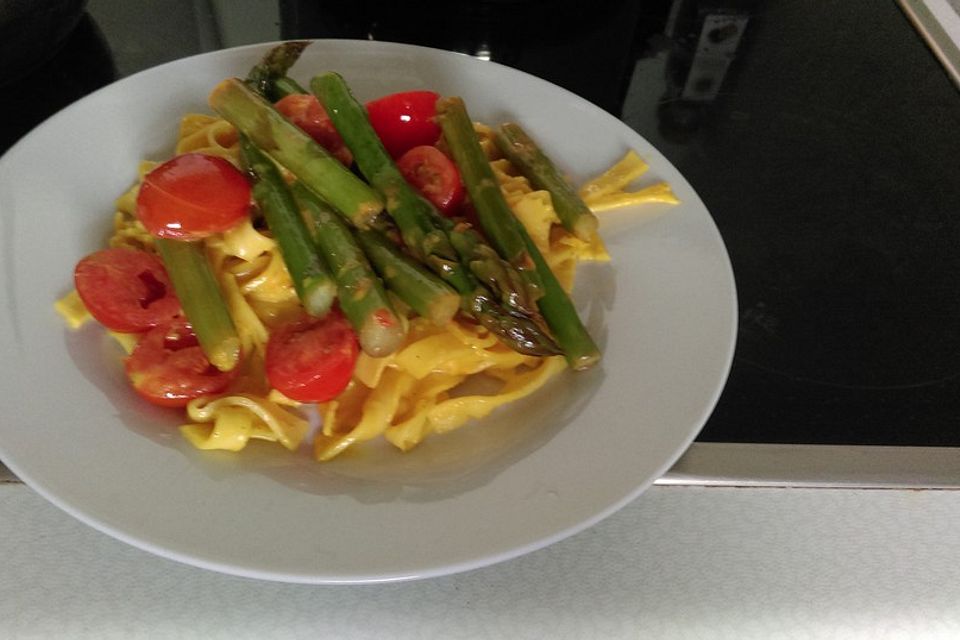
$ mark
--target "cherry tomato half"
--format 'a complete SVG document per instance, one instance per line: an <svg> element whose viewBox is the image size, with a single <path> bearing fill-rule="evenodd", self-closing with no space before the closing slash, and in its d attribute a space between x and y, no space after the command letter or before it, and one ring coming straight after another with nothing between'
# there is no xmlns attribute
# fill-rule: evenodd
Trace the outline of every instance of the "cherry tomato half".
<svg viewBox="0 0 960 640"><path fill-rule="evenodd" d="M86 307L93 317L106 327L115 331L127 333L141 332L168 321L181 312L180 304L163 264L158 256L140 250L124 248L111 248L98 251L80 260L74 271L74 281L77 292Z"/></svg>
<svg viewBox="0 0 960 640"><path fill-rule="evenodd" d="M404 178L443 213L449 215L455 214L465 200L464 188L458 168L444 153L434 146L423 145L415 147L406 152L397 162L397 166Z"/></svg>
<svg viewBox="0 0 960 640"><path fill-rule="evenodd" d="M358 340L351 326L340 310L335 308L322 319L306 317L287 324L271 334L266 351L265 367L268 380L273 387L288 397L303 402L325 402L334 398L342 392L350 381L359 352Z"/></svg>
<svg viewBox="0 0 960 640"><path fill-rule="evenodd" d="M155 168L146 175L140 188L137 203L137 216L151 234L158 237L185 240L199 239L208 235L228 230L247 216L250 205L251 188L246 176L224 158L197 153L188 153L177 156Z"/></svg>
<svg viewBox="0 0 960 640"><path fill-rule="evenodd" d="M382 141L389 154L396 159L415 146L435 144L439 138L441 131L435 120L436 114L436 102L440 95L430 91L408 91L385 96L367 103L366 108L372 126Z"/></svg>
<svg viewBox="0 0 960 640"><path fill-rule="evenodd" d="M238 368L228 372L221 371L211 364L204 354L190 325L182 317L163 325L158 326L145 333L127 360L125 367L127 375L137 393L150 402L161 406L184 407L191 399L224 391L233 379Z"/></svg>
<svg viewBox="0 0 960 640"><path fill-rule="evenodd" d="M307 94L291 94L279 100L275 106L285 117L302 129L316 141L345 165L350 166L353 161L352 155L320 102L315 96Z"/></svg>

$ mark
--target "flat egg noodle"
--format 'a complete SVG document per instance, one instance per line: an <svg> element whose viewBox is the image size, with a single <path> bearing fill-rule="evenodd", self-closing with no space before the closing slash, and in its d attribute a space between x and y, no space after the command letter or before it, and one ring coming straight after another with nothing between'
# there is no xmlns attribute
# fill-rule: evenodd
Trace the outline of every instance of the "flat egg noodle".
<svg viewBox="0 0 960 640"><path fill-rule="evenodd" d="M195 422L180 426L180 431L191 444L200 449L217 449L237 451L245 447L250 439L261 439L276 442L291 450L297 449L307 434L309 426L305 419L261 396L236 394L215 398L205 397L192 400L187 407L188 416Z"/></svg>
<svg viewBox="0 0 960 640"><path fill-rule="evenodd" d="M187 114L181 119L177 142L175 149L176 155L193 152L222 157L239 166L239 138L235 129L231 124L220 118L203 114Z"/></svg>
<svg viewBox="0 0 960 640"><path fill-rule="evenodd" d="M585 202L595 198L624 190L629 184L646 173L650 166L634 151L630 149L620 160L602 174L588 181L581 186L578 193Z"/></svg>
<svg viewBox="0 0 960 640"><path fill-rule="evenodd" d="M140 185L145 175L160 163L150 161L141 161L138 167L138 178L135 184L115 201L115 212L113 222L113 232L108 241L109 247L125 247L152 252L155 252L153 237L139 221L136 214L136 203Z"/></svg>
<svg viewBox="0 0 960 640"><path fill-rule="evenodd" d="M207 254L219 282L239 336L243 353L263 353L269 338L269 328L283 318L296 314L299 309L299 301L275 241L254 228L248 219L222 235L210 237L206 242Z"/></svg>
<svg viewBox="0 0 960 640"><path fill-rule="evenodd" d="M561 356L544 358L540 365L530 370L511 369L491 370L491 373L499 373L506 381L496 394L450 397L443 394L425 395L424 400L411 417L389 427L385 433L386 439L405 452L417 445L423 438L432 433L440 434L458 428L471 419L479 419L488 416L494 409L527 396L542 387L545 383L565 369L566 364ZM451 387L441 388L445 391Z"/></svg>
<svg viewBox="0 0 960 640"><path fill-rule="evenodd" d="M588 181L581 186L578 192L583 200L594 213L627 206L657 202L678 205L679 201L667 182L659 182L635 191L625 191L629 184L645 174L649 166L635 151L630 150L616 163L600 175Z"/></svg>
<svg viewBox="0 0 960 640"><path fill-rule="evenodd" d="M616 192L592 198L587 203L591 210L596 213L622 207L642 204L655 203L676 204L680 202L672 190L669 184L665 182L659 182L635 191L625 192Z"/></svg>
<svg viewBox="0 0 960 640"><path fill-rule="evenodd" d="M462 425L471 419L488 415L494 408L533 392L566 366L563 358L537 358L520 354L506 347L482 326L460 321L437 327L424 318L413 318L406 343L395 354L378 359L361 356L354 379L346 390L333 401L320 405L324 428L314 442L315 456L320 460L330 460L354 444L385 435L388 441L404 451L411 449L429 434L445 432ZM453 397L450 392L481 372L501 382L500 388L493 394Z"/></svg>
<svg viewBox="0 0 960 640"><path fill-rule="evenodd" d="M54 303L54 308L64 320L71 329L79 329L87 322L93 319L92 316L86 308L75 289L74 289Z"/></svg>

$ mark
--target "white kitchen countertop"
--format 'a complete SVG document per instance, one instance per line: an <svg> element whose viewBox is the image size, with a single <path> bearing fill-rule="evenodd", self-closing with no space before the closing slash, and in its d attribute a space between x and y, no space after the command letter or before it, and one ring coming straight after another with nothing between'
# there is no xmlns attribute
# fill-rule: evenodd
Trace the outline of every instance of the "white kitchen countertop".
<svg viewBox="0 0 960 640"><path fill-rule="evenodd" d="M781 638L960 639L960 491L670 487L656 486L620 512L588 530L548 548L496 566L427 581L383 585L321 587L260 582L222 575L165 560L118 542L72 519L22 484L5 483L0 491L0 638L392 638L536 638L777 639Z"/></svg>

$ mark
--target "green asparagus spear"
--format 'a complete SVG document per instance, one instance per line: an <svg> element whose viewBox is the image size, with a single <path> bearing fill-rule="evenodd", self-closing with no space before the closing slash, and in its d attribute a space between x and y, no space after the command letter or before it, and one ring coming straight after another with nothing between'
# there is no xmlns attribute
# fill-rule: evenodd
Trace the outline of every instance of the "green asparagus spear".
<svg viewBox="0 0 960 640"><path fill-rule="evenodd" d="M246 136L241 136L240 140L243 159L255 179L252 190L254 198L279 246L281 255L293 282L294 287L306 311L311 315L322 317L328 312L337 293L337 285L317 251L310 234L295 201L279 171L270 159L252 144Z"/></svg>
<svg viewBox="0 0 960 640"><path fill-rule="evenodd" d="M325 107L336 128L353 154L355 161L361 172L375 189L383 196L387 211L394 220L408 249L459 290L470 285L469 279L445 233L434 224L431 204L414 191L399 172L368 120L364 108L351 94L343 79L336 73L327 73L311 79L311 88Z"/></svg>
<svg viewBox="0 0 960 640"><path fill-rule="evenodd" d="M484 232L491 237L502 255L525 255L536 272L543 296L536 302L571 367L578 370L588 368L599 360L600 352L576 313L575 308L523 226L508 207L478 143L472 125L460 98L446 98L438 101L438 111L444 136L459 167L465 184L476 209ZM522 252L513 245L518 237L523 246ZM490 207L486 212L480 212L483 207Z"/></svg>
<svg viewBox="0 0 960 640"><path fill-rule="evenodd" d="M504 155L531 183L535 188L549 191L554 209L564 227L581 239L589 242L595 237L598 225L597 218L541 149L517 123L505 123L498 128L494 137L496 145Z"/></svg>
<svg viewBox="0 0 960 640"><path fill-rule="evenodd" d="M155 243L188 320L192 326L201 348L209 361L220 371L230 371L238 364L240 357L240 340L218 284L206 256L202 242L191 242L156 238Z"/></svg>
<svg viewBox="0 0 960 640"><path fill-rule="evenodd" d="M426 317L439 327L452 320L460 305L460 296L440 279L417 262L404 255L397 246L380 232L375 230L356 230L355 235L361 247L389 289L421 316Z"/></svg>
<svg viewBox="0 0 960 640"><path fill-rule="evenodd" d="M287 41L271 49L260 62L251 69L245 81L251 89L271 102L275 102L289 94L308 92L294 80L286 75L289 69L296 63L303 51L311 42L305 41Z"/></svg>
<svg viewBox="0 0 960 640"><path fill-rule="evenodd" d="M487 158L481 148L472 123L461 98L457 97L440 98L437 104L438 122L466 187L483 230L501 256L521 273L535 297L539 297L542 283L515 221L515 217L505 199Z"/></svg>
<svg viewBox="0 0 960 640"><path fill-rule="evenodd" d="M505 308L526 316L539 319L540 314L531 290L521 274L498 255L494 249L482 238L472 226L464 222L455 222L443 217L438 223L447 231L453 245L474 276L491 291ZM537 290L538 298L541 291Z"/></svg>
<svg viewBox="0 0 960 640"><path fill-rule="evenodd" d="M479 254L461 257L450 236L458 232L452 222L442 217L430 203L414 191L401 175L370 124L363 107L352 95L342 77L335 73L327 73L311 79L311 88L324 105L335 126L350 149L361 172L384 197L387 211L396 223L407 249L461 295L461 309L474 317L498 336L504 343L521 352L536 355L552 355L558 353L558 348L549 335L519 309L507 309L480 282L471 270L474 265L465 268L460 259L475 261Z"/></svg>
<svg viewBox="0 0 960 640"><path fill-rule="evenodd" d="M405 329L388 298L380 281L362 250L346 225L335 211L299 182L292 189L297 202L307 218L315 244L319 247L336 279L341 309L357 332L359 343L364 352L374 357L383 357L392 353L402 344L405 336Z"/></svg>
<svg viewBox="0 0 960 640"><path fill-rule="evenodd" d="M527 316L504 309L490 294L489 291L481 287L476 288L462 297L462 307L503 342L520 353L538 356L555 356L563 353L552 337L535 322Z"/></svg>
<svg viewBox="0 0 960 640"><path fill-rule="evenodd" d="M585 370L596 364L602 358L598 347L581 321L573 304L525 229L519 224L521 233L543 282L544 296L538 300L539 307L557 342L560 346L570 367L575 370Z"/></svg>
<svg viewBox="0 0 960 640"><path fill-rule="evenodd" d="M361 228L367 227L383 208L383 203L375 191L351 172L304 132L289 121L270 104L237 79L228 79L217 85L209 97L209 105L281 165L288 169L319 195Z"/></svg>

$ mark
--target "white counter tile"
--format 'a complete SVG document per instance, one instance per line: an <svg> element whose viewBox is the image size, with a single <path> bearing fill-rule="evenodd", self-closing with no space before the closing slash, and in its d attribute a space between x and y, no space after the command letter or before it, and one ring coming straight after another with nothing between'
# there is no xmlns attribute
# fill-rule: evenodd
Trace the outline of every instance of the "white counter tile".
<svg viewBox="0 0 960 640"><path fill-rule="evenodd" d="M321 587L258 582L212 573L155 557L109 538L68 517L21 484L0 486L0 637L135 638L540 638L775 639L783 638L956 639L960 633L960 492L655 487L628 507L588 531L546 549L494 567L428 581L377 586Z"/></svg>

